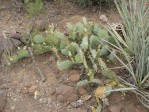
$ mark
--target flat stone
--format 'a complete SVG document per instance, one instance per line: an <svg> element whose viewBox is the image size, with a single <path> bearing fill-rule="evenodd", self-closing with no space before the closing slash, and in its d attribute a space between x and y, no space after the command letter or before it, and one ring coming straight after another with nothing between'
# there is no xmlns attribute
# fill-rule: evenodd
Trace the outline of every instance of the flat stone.
<svg viewBox="0 0 149 112"><path fill-rule="evenodd" d="M74 70L71 70L69 74L70 76L69 75L69 80L73 82L78 82L80 79L80 73L79 75L78 71Z"/></svg>
<svg viewBox="0 0 149 112"><path fill-rule="evenodd" d="M74 82L78 82L80 79L80 75L78 74L74 74L69 77L70 81Z"/></svg>
<svg viewBox="0 0 149 112"><path fill-rule="evenodd" d="M48 28L49 24L48 20L36 20L35 23L34 28L38 30L39 31L46 31Z"/></svg>
<svg viewBox="0 0 149 112"><path fill-rule="evenodd" d="M104 23L108 22L108 19L106 15L102 15L98 18Z"/></svg>
<svg viewBox="0 0 149 112"><path fill-rule="evenodd" d="M34 95L34 93L38 88L38 86L37 85L33 85L28 89L30 90L28 90L30 95Z"/></svg>
<svg viewBox="0 0 149 112"><path fill-rule="evenodd" d="M79 94L82 95L86 94L88 92L82 87L81 86L78 90Z"/></svg>
<svg viewBox="0 0 149 112"><path fill-rule="evenodd" d="M60 85L57 89L56 87L56 91L57 99L62 102L68 101L72 101L70 102L75 101L79 98L78 97L77 90L70 86L64 85Z"/></svg>
<svg viewBox="0 0 149 112"><path fill-rule="evenodd" d="M0 56L2 53L3 52L6 50L12 51L17 47L22 44L19 40L11 38L5 38L7 39L1 38L0 41Z"/></svg>

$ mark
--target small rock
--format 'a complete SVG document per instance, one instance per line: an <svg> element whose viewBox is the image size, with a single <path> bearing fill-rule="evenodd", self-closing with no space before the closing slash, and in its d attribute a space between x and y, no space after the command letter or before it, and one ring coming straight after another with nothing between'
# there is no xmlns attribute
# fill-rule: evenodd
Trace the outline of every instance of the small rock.
<svg viewBox="0 0 149 112"><path fill-rule="evenodd" d="M29 93L29 92L28 88L24 87L26 88L23 88L22 93L25 94Z"/></svg>
<svg viewBox="0 0 149 112"><path fill-rule="evenodd" d="M87 112L87 110L79 109L71 109L67 110L67 112Z"/></svg>
<svg viewBox="0 0 149 112"><path fill-rule="evenodd" d="M34 95L34 93L38 88L38 86L36 85L32 85L29 89L29 93L30 95Z"/></svg>
<svg viewBox="0 0 149 112"><path fill-rule="evenodd" d="M18 24L21 25L24 23L21 21L19 21Z"/></svg>
<svg viewBox="0 0 149 112"><path fill-rule="evenodd" d="M110 112L121 112L121 110L119 106L112 106L108 109L110 109Z"/></svg>
<svg viewBox="0 0 149 112"><path fill-rule="evenodd" d="M72 107L76 108L80 107L84 104L83 100L78 100L76 101L71 103Z"/></svg>
<svg viewBox="0 0 149 112"><path fill-rule="evenodd" d="M75 74L73 75L72 75L69 77L70 81L74 82L78 82L80 79L80 75L78 74L79 75Z"/></svg>
<svg viewBox="0 0 149 112"><path fill-rule="evenodd" d="M29 82L25 84L25 87L29 88L33 85L31 84L33 83Z"/></svg>
<svg viewBox="0 0 149 112"><path fill-rule="evenodd" d="M17 80L14 80L12 83L13 86L17 86L21 83Z"/></svg>
<svg viewBox="0 0 149 112"><path fill-rule="evenodd" d="M62 102L69 101L76 101L78 99L77 90L70 86L64 85L60 85L57 89L56 87L56 91L57 99Z"/></svg>
<svg viewBox="0 0 149 112"><path fill-rule="evenodd" d="M68 74L70 74L70 78L69 76L70 81L74 82L78 82L80 79L80 74L77 72L79 71L73 70Z"/></svg>
<svg viewBox="0 0 149 112"><path fill-rule="evenodd" d="M18 42L15 40L19 40L23 37L21 33L19 32L14 31L11 35L10 38L13 39L14 39L14 41Z"/></svg>
<svg viewBox="0 0 149 112"><path fill-rule="evenodd" d="M81 86L78 90L78 91L80 95L83 95L88 92L82 87Z"/></svg>
<svg viewBox="0 0 149 112"><path fill-rule="evenodd" d="M108 22L108 19L106 15L101 15L100 18L100 20L104 23Z"/></svg>
<svg viewBox="0 0 149 112"><path fill-rule="evenodd" d="M41 93L39 91L35 91L34 94L34 99L38 100L41 96Z"/></svg>
<svg viewBox="0 0 149 112"><path fill-rule="evenodd" d="M12 106L11 109L13 112L15 110L15 106Z"/></svg>
<svg viewBox="0 0 149 112"><path fill-rule="evenodd" d="M0 90L0 112L3 112L4 106L5 108L7 96L6 91Z"/></svg>
<svg viewBox="0 0 149 112"><path fill-rule="evenodd" d="M47 20L39 20L35 21L35 23L34 28L38 30L39 31L43 31L47 30L49 25L49 21Z"/></svg>
<svg viewBox="0 0 149 112"><path fill-rule="evenodd" d="M0 89L9 89L9 86L6 84L4 84L0 86Z"/></svg>
<svg viewBox="0 0 149 112"><path fill-rule="evenodd" d="M6 50L7 47L7 50L13 51L15 49L17 49L15 48L22 44L20 41L12 38L5 38L7 39L2 38L1 40L0 38L0 53L1 53Z"/></svg>

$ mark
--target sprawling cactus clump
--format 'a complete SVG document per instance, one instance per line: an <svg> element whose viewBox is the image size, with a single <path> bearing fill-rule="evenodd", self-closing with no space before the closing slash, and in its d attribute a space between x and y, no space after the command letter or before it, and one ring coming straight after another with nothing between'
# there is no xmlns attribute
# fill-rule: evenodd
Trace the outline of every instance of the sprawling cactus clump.
<svg viewBox="0 0 149 112"><path fill-rule="evenodd" d="M47 33L47 37L44 39L38 39L39 40L43 43L47 45L50 45L53 50L57 56L58 58L57 64L60 70L66 69L72 66L77 64L81 64L83 65L85 69L85 74L86 72L89 81L98 82L100 81L95 80L94 75L97 73L101 73L106 77L110 78L111 79L116 79L114 72L113 72L107 68L106 64L104 63L103 58L107 60L113 60L116 52L115 51L111 52L109 52L109 45L104 41L110 41L113 39L112 38L108 33L107 31L97 24L95 24L91 22L87 22L87 18L83 18L83 21L78 23L74 25L70 23L67 23L67 27L69 31L67 36L64 35L64 34L57 31L51 28ZM65 60L60 58L59 54L62 54L65 58ZM38 37L35 37L35 40L37 40L36 38Z"/></svg>

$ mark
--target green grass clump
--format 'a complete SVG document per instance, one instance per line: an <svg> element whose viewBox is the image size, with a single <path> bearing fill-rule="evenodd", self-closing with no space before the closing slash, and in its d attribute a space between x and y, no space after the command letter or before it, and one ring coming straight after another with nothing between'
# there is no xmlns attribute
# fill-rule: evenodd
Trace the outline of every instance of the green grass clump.
<svg viewBox="0 0 149 112"><path fill-rule="evenodd" d="M35 1L30 0L26 0L24 1L26 4L26 9L29 15L29 17L32 17L39 14L44 11L44 8L42 0L33 0Z"/></svg>

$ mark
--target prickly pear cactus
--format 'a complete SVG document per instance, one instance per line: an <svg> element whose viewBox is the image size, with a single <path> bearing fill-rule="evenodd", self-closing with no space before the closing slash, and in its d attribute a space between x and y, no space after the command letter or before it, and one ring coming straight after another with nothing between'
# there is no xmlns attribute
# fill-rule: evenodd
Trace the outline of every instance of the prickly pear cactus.
<svg viewBox="0 0 149 112"><path fill-rule="evenodd" d="M68 58L67 60L61 61L63 60L58 60L58 66L62 71L62 69L66 69L74 65L75 64L83 64L85 69L85 71L90 82L94 80L94 75L99 72L103 73L106 77L110 78L109 74L110 75L113 75L110 77L114 77L113 74L113 72L109 72L106 76L105 73L107 73L109 69L107 68L101 71L100 69L103 68L99 65L102 63L98 59L106 56L106 57L111 59L112 60L114 59L114 55L113 54L116 52L112 52L112 54L109 51L110 47L107 45L105 41L109 41L112 37L109 35L107 31L97 24L93 24L92 22L87 22L87 18L83 17L83 21L76 24L67 23L67 27L69 31L69 35L65 36L61 34L63 36L59 36L60 42L58 42L63 44L63 48L61 44L59 47L55 47L60 51L60 53ZM55 44L58 45L58 44L59 43Z"/></svg>

